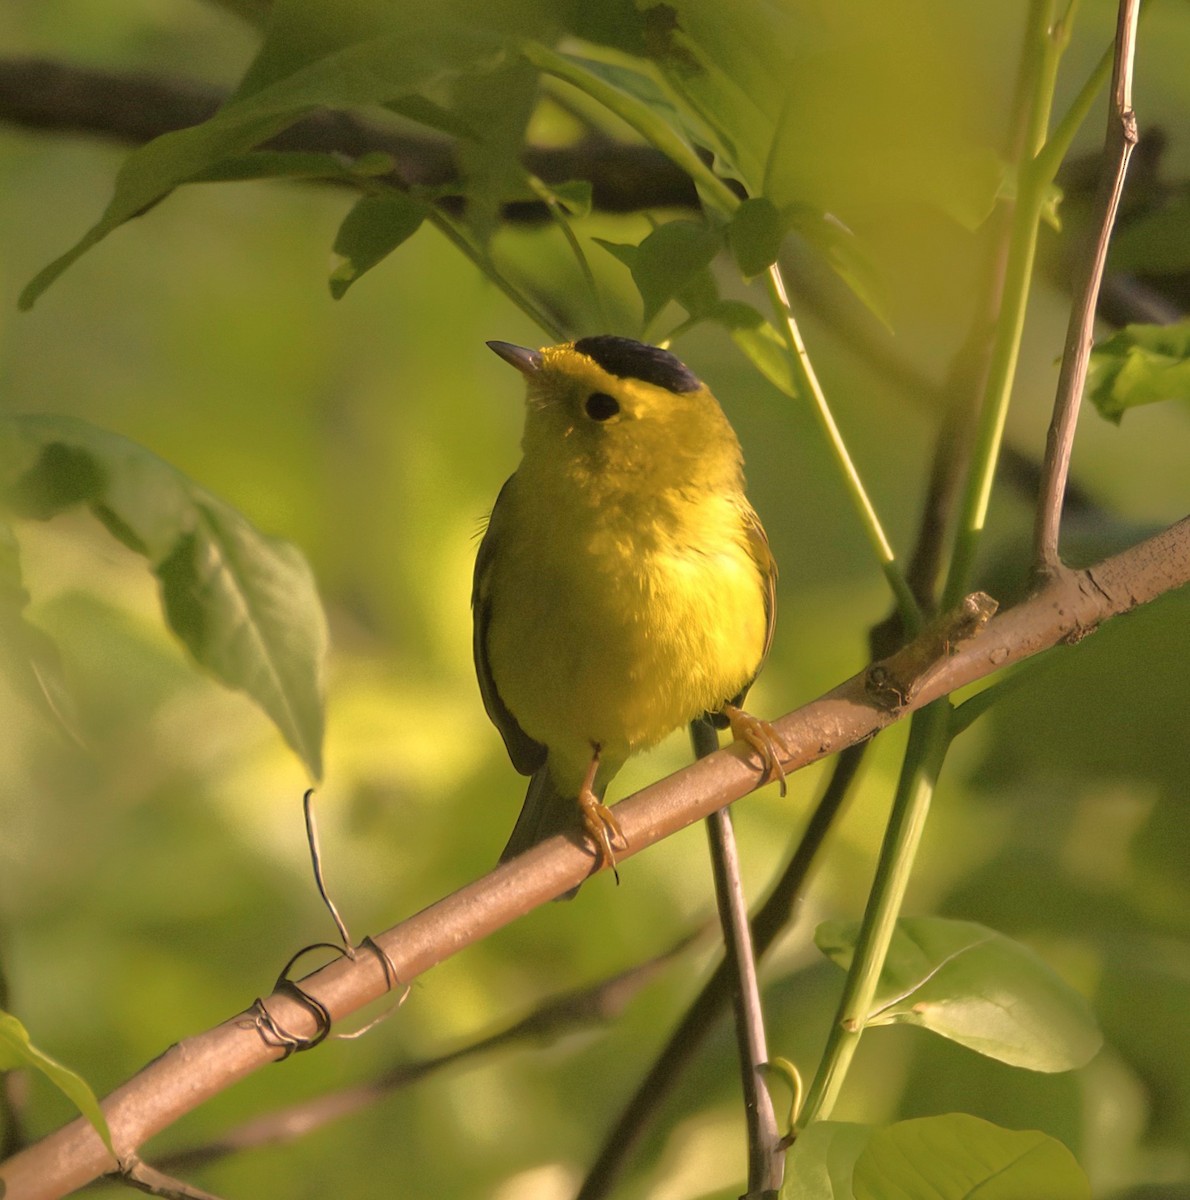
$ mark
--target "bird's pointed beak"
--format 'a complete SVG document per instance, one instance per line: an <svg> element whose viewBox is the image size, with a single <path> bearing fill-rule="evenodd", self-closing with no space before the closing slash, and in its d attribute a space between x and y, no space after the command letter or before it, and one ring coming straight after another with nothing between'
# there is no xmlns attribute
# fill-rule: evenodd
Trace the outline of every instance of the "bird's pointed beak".
<svg viewBox="0 0 1190 1200"><path fill-rule="evenodd" d="M500 341L487 341L488 347L504 360L523 374L531 377L541 370L543 364L541 354L535 350Z"/></svg>

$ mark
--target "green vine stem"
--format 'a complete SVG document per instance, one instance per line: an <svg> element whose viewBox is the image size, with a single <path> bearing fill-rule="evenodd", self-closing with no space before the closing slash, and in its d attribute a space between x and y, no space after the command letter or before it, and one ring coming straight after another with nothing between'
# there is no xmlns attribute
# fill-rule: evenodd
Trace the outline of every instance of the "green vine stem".
<svg viewBox="0 0 1190 1200"><path fill-rule="evenodd" d="M853 956L853 960L825 1050L797 1123L799 1129L830 1116L871 1010L878 982L901 908L939 774L950 741L950 704L944 698L918 713L912 720L907 750L874 881Z"/></svg>

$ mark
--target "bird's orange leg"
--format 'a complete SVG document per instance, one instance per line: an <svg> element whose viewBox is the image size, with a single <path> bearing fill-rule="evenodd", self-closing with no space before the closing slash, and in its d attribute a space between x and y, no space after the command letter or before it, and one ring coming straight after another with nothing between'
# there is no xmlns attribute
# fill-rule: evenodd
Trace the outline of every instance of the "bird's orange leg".
<svg viewBox="0 0 1190 1200"><path fill-rule="evenodd" d="M601 867L609 867L619 882L613 842L617 840L626 847L627 841L617 819L609 807L602 802L594 791L594 784L600 761L600 747L595 744L593 754L577 798L585 831L597 848Z"/></svg>
<svg viewBox="0 0 1190 1200"><path fill-rule="evenodd" d="M779 781L779 793L783 798L786 794L786 775L778 751L787 756L791 753L789 748L776 730L769 722L753 716L735 705L727 704L722 711L728 720L733 739L747 744L760 756L765 772L766 782L774 778Z"/></svg>

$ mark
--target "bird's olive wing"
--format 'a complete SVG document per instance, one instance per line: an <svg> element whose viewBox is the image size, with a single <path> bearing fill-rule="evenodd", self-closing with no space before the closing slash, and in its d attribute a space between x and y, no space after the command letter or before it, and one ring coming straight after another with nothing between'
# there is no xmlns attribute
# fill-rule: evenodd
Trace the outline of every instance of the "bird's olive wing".
<svg viewBox="0 0 1190 1200"><path fill-rule="evenodd" d="M491 615L491 566L499 546L502 522L501 507L511 481L511 477L503 486L498 496L477 554L473 583L472 601L473 619L473 655L481 694L486 712L501 735L512 763L518 772L525 775L532 775L545 761L547 749L524 732L503 701L493 678L488 657L487 638Z"/></svg>

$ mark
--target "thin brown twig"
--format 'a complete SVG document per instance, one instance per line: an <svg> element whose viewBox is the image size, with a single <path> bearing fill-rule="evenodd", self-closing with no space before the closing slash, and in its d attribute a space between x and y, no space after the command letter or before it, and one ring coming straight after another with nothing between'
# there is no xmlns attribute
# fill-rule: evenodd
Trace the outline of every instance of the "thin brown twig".
<svg viewBox="0 0 1190 1200"><path fill-rule="evenodd" d="M577 1195L576 1200L601 1200L611 1192L657 1111L716 1026L730 1000L734 977L730 963L722 959L674 1030L610 1130ZM816 858L844 803L868 744L862 743L842 750L827 786L789 860L750 924L756 960L761 960L790 921Z"/></svg>
<svg viewBox="0 0 1190 1200"><path fill-rule="evenodd" d="M1120 0L1118 16L1109 117L1104 153L1104 168L1096 201L1098 215L1093 242L1080 265L1043 464L1034 535L1034 567L1039 576L1046 577L1062 570L1058 546L1063 500L1076 426L1092 347L1095 315L1108 249L1117 214L1129 160L1138 137L1131 96L1139 0Z"/></svg>
<svg viewBox="0 0 1190 1200"><path fill-rule="evenodd" d="M726 808L711 814L706 823L717 903L725 953L724 960L732 979L731 989L747 1131L748 1157L748 1196L759 1196L779 1188L784 1167L776 1116L760 1071L768 1059L764 1024L750 924L730 810ZM692 722L690 731L696 757L702 758L718 748L718 738L709 720Z"/></svg>
<svg viewBox="0 0 1190 1200"><path fill-rule="evenodd" d="M789 752L781 758L787 773L862 741L936 699L1059 644L1076 642L1107 620L1190 582L1190 519L1186 519L1089 569L1064 572L1023 602L1003 612L924 675L914 694L903 707L884 707L867 696L867 670L772 724ZM375 938L406 983L586 879L593 867L591 851L577 841L557 835ZM149 1138L249 1074L283 1057L283 1050L263 1039L250 1013L241 1013L208 1031L176 1043L108 1097L102 1106L118 1153L129 1156ZM758 772L747 750L731 745L619 803L616 814L630 846L622 861L731 803L758 786ZM92 1127L81 1117L0 1165L7 1200L53 1200L118 1166ZM374 955L360 955L355 962L341 958L303 980L302 989L338 1021L389 991L389 976ZM280 992L267 1000L275 1020L296 1037L312 1035L318 1026L309 1008Z"/></svg>

